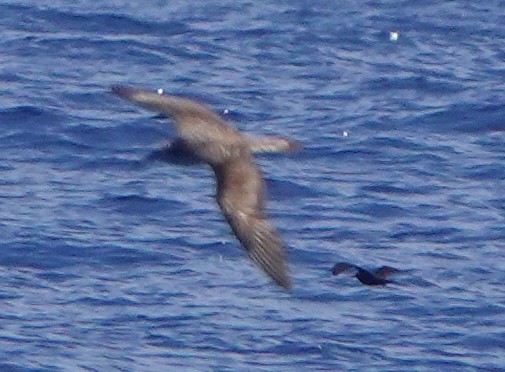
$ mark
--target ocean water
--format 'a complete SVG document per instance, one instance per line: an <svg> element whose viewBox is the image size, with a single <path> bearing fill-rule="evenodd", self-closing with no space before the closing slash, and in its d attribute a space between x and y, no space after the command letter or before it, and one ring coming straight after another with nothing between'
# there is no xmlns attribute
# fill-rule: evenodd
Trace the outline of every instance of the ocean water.
<svg viewBox="0 0 505 372"><path fill-rule="evenodd" d="M3 1L0 7L0 370L12 371L352 371L475 371L505 371L505 2L433 1L220 1L25 1ZM213 198L214 182L208 167L170 164L157 157L164 142L175 136L170 124L109 94L109 87L117 82L189 96L204 101L240 129L251 133L283 135L304 143L299 153L257 156L268 185L268 213L285 241L294 287L291 293L282 292L251 264L224 221ZM329 270L339 260L370 268L387 265L402 269L392 285L376 288L361 285L352 275L332 276Z"/></svg>

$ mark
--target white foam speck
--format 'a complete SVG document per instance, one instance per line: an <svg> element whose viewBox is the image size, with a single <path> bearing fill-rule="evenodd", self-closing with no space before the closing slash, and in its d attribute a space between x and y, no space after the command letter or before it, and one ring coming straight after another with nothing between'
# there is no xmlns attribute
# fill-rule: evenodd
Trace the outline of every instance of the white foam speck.
<svg viewBox="0 0 505 372"><path fill-rule="evenodd" d="M157 91L158 94L161 95L163 94L163 89L162 88L158 88Z"/></svg>
<svg viewBox="0 0 505 372"><path fill-rule="evenodd" d="M342 134L344 137L348 137L349 135L350 134L346 131L343 131Z"/></svg>
<svg viewBox="0 0 505 372"><path fill-rule="evenodd" d="M390 41L397 41L399 36L399 32L395 31L391 31L389 34L389 37Z"/></svg>
<svg viewBox="0 0 505 372"><path fill-rule="evenodd" d="M224 109L223 113L225 114L229 114L230 110L228 109Z"/></svg>

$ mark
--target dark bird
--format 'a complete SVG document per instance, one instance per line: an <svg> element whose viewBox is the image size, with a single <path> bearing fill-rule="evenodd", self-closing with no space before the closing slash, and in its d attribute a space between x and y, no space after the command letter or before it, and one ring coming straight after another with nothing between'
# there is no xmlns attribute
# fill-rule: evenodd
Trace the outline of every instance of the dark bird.
<svg viewBox="0 0 505 372"><path fill-rule="evenodd" d="M396 282L387 279L387 277L399 271L399 270L389 266L383 266L375 270L371 271L367 270L355 265L345 262L340 262L335 264L331 271L332 271L333 275L337 275L345 271L351 270L351 269L355 270L355 276L362 284L374 286L375 285L385 285L389 283L394 283Z"/></svg>
<svg viewBox="0 0 505 372"><path fill-rule="evenodd" d="M282 241L274 228L267 219L265 211L265 183L251 153L262 151L287 151L297 149L297 144L283 138L273 137L254 137L243 134L233 128L218 115L203 105L193 100L173 95L163 95L142 89L120 86L112 86L112 92L120 97L128 100L144 108L156 111L171 119L175 125L179 137L174 143L195 158L210 165L214 172L217 185L216 200L224 216L237 238L243 246L251 260L283 288L290 291L291 285Z"/></svg>

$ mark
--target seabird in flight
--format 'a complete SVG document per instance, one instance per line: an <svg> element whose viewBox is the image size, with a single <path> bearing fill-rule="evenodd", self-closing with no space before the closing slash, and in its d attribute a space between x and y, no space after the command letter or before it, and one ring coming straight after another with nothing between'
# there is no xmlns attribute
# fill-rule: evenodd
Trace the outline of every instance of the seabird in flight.
<svg viewBox="0 0 505 372"><path fill-rule="evenodd" d="M337 275L345 271L351 270L351 269L355 270L355 276L362 284L374 286L375 285L385 285L389 283L394 283L396 282L387 279L388 276L399 271L399 270L389 266L383 266L375 270L371 271L367 270L355 265L345 262L340 262L335 264L331 271L332 271L333 275Z"/></svg>
<svg viewBox="0 0 505 372"><path fill-rule="evenodd" d="M193 100L173 95L164 95L146 90L123 86L112 86L113 93L144 108L156 111L171 119L175 125L178 135L175 143L196 158L210 165L214 172L217 186L216 198L217 203L235 235L245 249L250 259L284 289L290 290L291 284L282 240L267 218L265 211L265 184L260 171L253 158L253 152L277 152L294 150L298 147L297 143L278 137L255 137L244 134L233 128L218 115L205 106Z"/></svg>

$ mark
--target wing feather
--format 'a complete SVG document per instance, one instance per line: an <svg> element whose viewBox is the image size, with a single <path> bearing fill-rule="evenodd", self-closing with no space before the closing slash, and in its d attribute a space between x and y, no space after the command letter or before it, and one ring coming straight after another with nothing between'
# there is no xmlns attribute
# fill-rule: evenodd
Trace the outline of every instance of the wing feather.
<svg viewBox="0 0 505 372"><path fill-rule="evenodd" d="M282 240L266 217L263 208L264 183L258 170L252 159L244 157L230 162L215 170L217 182L217 200L222 212L237 238L246 250L251 260L278 284L289 291L291 287Z"/></svg>
<svg viewBox="0 0 505 372"><path fill-rule="evenodd" d="M229 209L223 212L234 233L246 250L251 260L278 284L286 289L290 289L291 285L287 270L285 256L282 241L270 223L265 219L256 215L248 215L232 209Z"/></svg>

